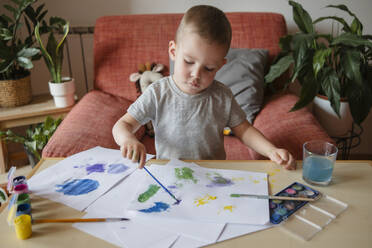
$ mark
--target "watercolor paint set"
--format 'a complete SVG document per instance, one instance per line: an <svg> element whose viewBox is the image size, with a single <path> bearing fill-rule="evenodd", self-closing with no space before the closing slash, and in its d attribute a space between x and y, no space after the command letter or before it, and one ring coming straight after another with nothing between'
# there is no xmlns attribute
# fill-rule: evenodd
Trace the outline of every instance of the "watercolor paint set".
<svg viewBox="0 0 372 248"><path fill-rule="evenodd" d="M310 240L317 233L322 230L325 226L329 224L340 214L347 209L348 205L347 204L327 195L322 194L318 191L313 189L310 187L297 182L290 185L275 195L281 196L302 197L307 197L317 199L311 202L269 200L270 208L270 221L274 224L280 224L281 229L304 240Z"/></svg>
<svg viewBox="0 0 372 248"><path fill-rule="evenodd" d="M270 211L270 222L273 224L278 224L285 220L299 209L309 202L304 201L282 200L275 199L269 201ZM320 192L297 182L295 182L284 189L275 195L276 196L302 197L307 198L311 198L315 199L321 197Z"/></svg>

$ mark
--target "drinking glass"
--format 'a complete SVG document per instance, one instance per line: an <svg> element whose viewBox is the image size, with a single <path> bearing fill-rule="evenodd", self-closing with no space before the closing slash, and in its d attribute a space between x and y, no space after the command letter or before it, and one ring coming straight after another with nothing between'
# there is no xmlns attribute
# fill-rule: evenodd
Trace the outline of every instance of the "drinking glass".
<svg viewBox="0 0 372 248"><path fill-rule="evenodd" d="M303 179L310 184L317 185L327 185L331 182L332 174L338 151L338 148L334 145L328 142L319 140L312 140L304 143L303 148Z"/></svg>

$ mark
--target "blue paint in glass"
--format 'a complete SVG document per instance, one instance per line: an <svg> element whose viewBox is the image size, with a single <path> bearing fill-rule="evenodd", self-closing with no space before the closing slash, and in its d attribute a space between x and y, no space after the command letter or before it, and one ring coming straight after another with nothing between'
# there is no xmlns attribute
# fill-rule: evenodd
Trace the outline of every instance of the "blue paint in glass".
<svg viewBox="0 0 372 248"><path fill-rule="evenodd" d="M331 181L332 174L333 168L333 161L329 159L319 156L308 156L303 162L303 177L310 180L314 182L327 182Z"/></svg>
<svg viewBox="0 0 372 248"><path fill-rule="evenodd" d="M167 204L163 202L155 202L155 206L150 207L150 208L138 210L141 212L145 213L162 212L167 210L170 206Z"/></svg>
<svg viewBox="0 0 372 248"><path fill-rule="evenodd" d="M121 163L117 164L110 164L107 172L111 174L118 174L124 172L128 169L129 169L129 167L123 164L119 164Z"/></svg>
<svg viewBox="0 0 372 248"><path fill-rule="evenodd" d="M65 182L65 183L60 185L56 185L57 188L60 188L55 190L58 192L62 192L65 195L79 195L86 194L97 189L99 186L99 182L95 180L89 179L73 179L73 180Z"/></svg>
<svg viewBox="0 0 372 248"><path fill-rule="evenodd" d="M92 173L96 172L100 173L105 171L104 167L105 165L100 163L96 163L98 164L88 165L86 168L86 170L88 175Z"/></svg>

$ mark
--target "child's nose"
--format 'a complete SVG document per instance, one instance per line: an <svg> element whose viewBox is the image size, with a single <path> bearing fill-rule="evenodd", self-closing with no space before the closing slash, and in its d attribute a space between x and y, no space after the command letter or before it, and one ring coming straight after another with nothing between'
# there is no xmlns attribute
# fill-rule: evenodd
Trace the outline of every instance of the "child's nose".
<svg viewBox="0 0 372 248"><path fill-rule="evenodd" d="M195 66L192 71L191 75L196 78L200 78L202 69L200 66Z"/></svg>

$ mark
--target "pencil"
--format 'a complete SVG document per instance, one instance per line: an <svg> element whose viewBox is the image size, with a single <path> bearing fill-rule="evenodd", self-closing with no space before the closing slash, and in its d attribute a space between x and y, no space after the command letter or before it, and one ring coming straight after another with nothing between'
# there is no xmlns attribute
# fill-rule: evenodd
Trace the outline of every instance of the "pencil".
<svg viewBox="0 0 372 248"><path fill-rule="evenodd" d="M131 219L125 218L85 218L87 219L79 218L73 218L71 219L33 219L32 223L68 223L87 222L104 222L123 221L127 221Z"/></svg>
<svg viewBox="0 0 372 248"><path fill-rule="evenodd" d="M245 194L231 194L230 197L247 197L261 199L285 200L300 201L314 201L318 199L314 198L298 197L283 196L265 195L246 194Z"/></svg>

